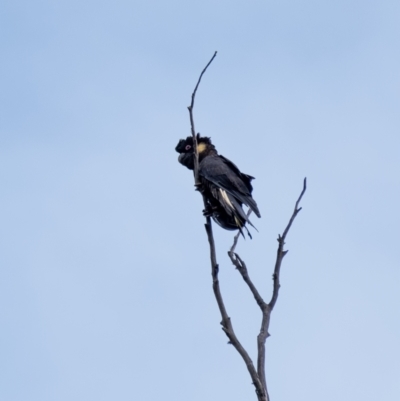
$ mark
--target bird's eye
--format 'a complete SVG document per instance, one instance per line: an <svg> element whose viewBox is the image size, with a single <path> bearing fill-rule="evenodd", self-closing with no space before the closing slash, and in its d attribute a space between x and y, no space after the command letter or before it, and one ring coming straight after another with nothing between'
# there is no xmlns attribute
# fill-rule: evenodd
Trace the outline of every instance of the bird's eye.
<svg viewBox="0 0 400 401"><path fill-rule="evenodd" d="M191 147L191 145L186 145L185 150L189 150Z"/></svg>

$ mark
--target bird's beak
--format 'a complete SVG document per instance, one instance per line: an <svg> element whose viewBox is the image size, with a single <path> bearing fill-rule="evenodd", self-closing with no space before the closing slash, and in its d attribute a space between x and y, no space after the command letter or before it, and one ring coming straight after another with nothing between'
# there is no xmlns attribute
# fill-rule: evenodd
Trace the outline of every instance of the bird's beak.
<svg viewBox="0 0 400 401"><path fill-rule="evenodd" d="M185 155L185 153L181 153L178 158L178 162L179 160L180 164Z"/></svg>

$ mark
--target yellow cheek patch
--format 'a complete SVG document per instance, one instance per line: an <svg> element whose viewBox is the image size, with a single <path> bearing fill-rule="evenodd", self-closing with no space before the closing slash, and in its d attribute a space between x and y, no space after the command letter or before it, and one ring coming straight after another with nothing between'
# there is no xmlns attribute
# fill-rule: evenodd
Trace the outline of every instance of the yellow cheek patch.
<svg viewBox="0 0 400 401"><path fill-rule="evenodd" d="M197 149L199 154L203 152L203 150L204 152L206 148L206 144L202 143L198 143L197 145Z"/></svg>

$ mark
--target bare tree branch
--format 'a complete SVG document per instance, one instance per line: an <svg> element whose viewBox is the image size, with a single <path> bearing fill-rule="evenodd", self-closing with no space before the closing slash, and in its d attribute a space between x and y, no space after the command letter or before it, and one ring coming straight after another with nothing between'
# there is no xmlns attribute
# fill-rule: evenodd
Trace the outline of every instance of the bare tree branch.
<svg viewBox="0 0 400 401"><path fill-rule="evenodd" d="M280 270L282 261L284 257L288 251L284 251L285 240L293 222L297 215L301 210L298 206L306 190L306 186L307 182L305 177L303 183L303 189L297 201L292 215L287 226L284 231L283 234L278 236L278 244L277 256L273 276L274 285L273 286L273 292L272 297L268 305L272 311L276 303L278 296L280 285Z"/></svg>
<svg viewBox="0 0 400 401"><path fill-rule="evenodd" d="M206 217L206 222L205 227L210 247L210 254L214 294L219 308L222 320L221 322L222 328L229 340L229 343L233 345L243 359L251 377L256 390L256 393L259 401L268 401L264 389L265 387L261 381L252 361L252 360L236 336L232 324L231 320L227 313L220 289L218 276L219 268L216 257L215 241L214 240L211 221L211 217ZM196 93L203 75L216 56L217 52L215 52L213 56L201 73L192 95L191 105L188 108L190 117L191 129L194 145L194 165L195 185L198 186L200 184L198 174L198 160L197 141L193 115L194 102ZM208 205L203 194L203 201L205 206Z"/></svg>
<svg viewBox="0 0 400 401"><path fill-rule="evenodd" d="M295 205L294 211L282 235L279 235L278 240L279 243L273 278L274 282L273 293L271 301L268 305L264 300L251 280L249 276L246 264L234 250L236 248L239 236L239 232L234 238L233 244L228 254L233 264L242 276L243 279L248 286L254 297L262 312L262 319L260 331L257 337L258 358L257 359L257 373L260 380L262 382L265 394L266 400L269 401L268 389L267 389L265 369L265 342L269 335L268 331L270 322L270 318L272 310L277 300L280 284L279 280L280 274L280 269L283 258L287 253L284 249L285 239L295 218L300 211L299 204L306 190L306 177L303 183L303 189Z"/></svg>
<svg viewBox="0 0 400 401"><path fill-rule="evenodd" d="M265 396L263 385L255 368L252 360L249 355L240 342L235 334L231 320L227 313L220 289L218 276L219 268L216 262L215 251L215 246L211 224L205 224L207 234L210 245L210 249L212 269L213 289L222 318L221 324L223 330L229 339L229 343L233 345L243 359L245 363L254 384L259 401L269 401Z"/></svg>
<svg viewBox="0 0 400 401"><path fill-rule="evenodd" d="M257 373L263 387L263 391L266 401L269 401L269 396L266 382L265 367L265 343L266 339L269 335L268 330L270 319L270 308L265 302L250 278L248 272L247 267L245 263L238 254L232 251L236 245L238 238L239 237L235 236L233 245L228 254L232 262L236 267L245 282L248 286L261 310L262 314L262 321L259 335L257 337L258 358L257 359Z"/></svg>

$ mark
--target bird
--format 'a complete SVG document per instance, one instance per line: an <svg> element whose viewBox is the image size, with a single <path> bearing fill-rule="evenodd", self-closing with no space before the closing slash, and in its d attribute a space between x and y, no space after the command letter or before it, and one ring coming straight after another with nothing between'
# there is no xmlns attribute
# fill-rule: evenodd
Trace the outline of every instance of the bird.
<svg viewBox="0 0 400 401"><path fill-rule="evenodd" d="M206 216L211 216L216 223L226 230L239 230L243 236L242 228L246 228L247 232L251 238L251 235L245 226L246 222L254 227L248 218L242 207L243 203L247 206L259 217L261 217L258 207L252 196L252 189L251 181L255 178L240 172L237 166L228 159L219 154L209 137L203 137L197 134L197 147L199 158L199 168L198 172L200 184L196 187L204 196L206 200L206 207L203 213ZM194 171L194 158L193 137L189 136L185 139L181 139L175 149L179 154L178 161L189 169Z"/></svg>

